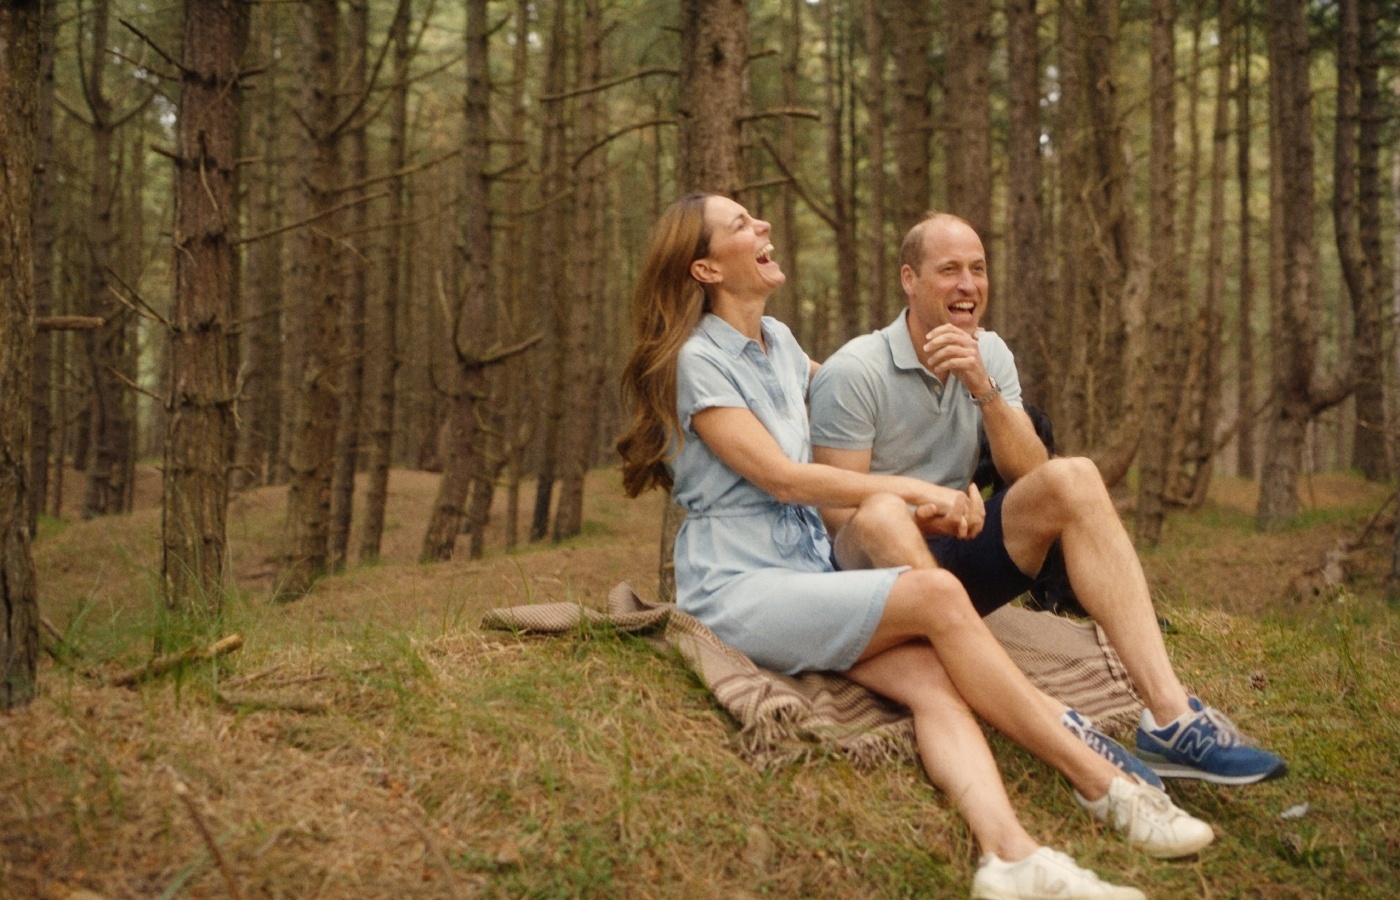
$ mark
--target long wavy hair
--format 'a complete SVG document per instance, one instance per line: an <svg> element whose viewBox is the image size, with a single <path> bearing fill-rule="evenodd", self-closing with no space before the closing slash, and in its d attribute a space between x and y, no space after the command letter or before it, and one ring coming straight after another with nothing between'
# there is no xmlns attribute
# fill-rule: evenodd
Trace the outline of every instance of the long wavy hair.
<svg viewBox="0 0 1400 900"><path fill-rule="evenodd" d="M630 498L653 488L671 489L673 481L668 465L673 437L682 440L677 407L676 375L680 349L710 305L701 284L691 276L691 263L708 256L710 236L704 222L704 209L710 193L692 193L672 203L658 219L633 297L636 345L622 373L621 386L624 405L630 412L630 423L615 445L623 460L623 487Z"/></svg>

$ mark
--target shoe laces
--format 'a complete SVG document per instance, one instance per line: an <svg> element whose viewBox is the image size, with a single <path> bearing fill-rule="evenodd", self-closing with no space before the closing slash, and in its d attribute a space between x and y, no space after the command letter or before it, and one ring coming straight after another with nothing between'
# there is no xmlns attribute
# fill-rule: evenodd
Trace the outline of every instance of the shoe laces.
<svg viewBox="0 0 1400 900"><path fill-rule="evenodd" d="M1237 726L1220 710L1211 706L1203 706L1199 714L1215 729L1218 745L1222 747L1228 747L1243 743L1242 736Z"/></svg>

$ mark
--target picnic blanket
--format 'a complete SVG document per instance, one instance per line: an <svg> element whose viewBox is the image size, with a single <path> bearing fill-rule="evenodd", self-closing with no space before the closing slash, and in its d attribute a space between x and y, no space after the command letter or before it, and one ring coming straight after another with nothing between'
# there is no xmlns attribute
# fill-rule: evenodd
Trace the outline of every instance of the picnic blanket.
<svg viewBox="0 0 1400 900"><path fill-rule="evenodd" d="M533 604L487 611L481 623L484 628L543 634L564 634L585 623L606 623L616 629L635 634L660 633L653 643L673 648L738 724L737 743L740 755L761 769L786 764L820 752L836 751L861 768L892 759L916 760L912 720L907 711L837 673L807 673L792 677L761 668L719 639L699 621L673 606L645 601L625 582L610 590L605 611L570 603ZM1122 734L1135 724L1143 706L1119 658L1097 625L1007 605L984 620L1033 683L1093 720L1107 732Z"/></svg>

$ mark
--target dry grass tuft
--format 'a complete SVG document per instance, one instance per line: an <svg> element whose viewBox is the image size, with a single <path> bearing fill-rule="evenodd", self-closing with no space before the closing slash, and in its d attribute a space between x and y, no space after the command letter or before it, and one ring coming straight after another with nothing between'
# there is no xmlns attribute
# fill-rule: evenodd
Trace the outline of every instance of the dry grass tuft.
<svg viewBox="0 0 1400 900"><path fill-rule="evenodd" d="M598 627L559 639L525 639L476 629L481 612L492 607L567 598L597 605L617 580L653 587L659 499L625 503L611 473L594 474L586 535L568 543L425 567L414 560L437 480L427 474L394 472L386 560L324 579L302 602L268 605L284 495L277 488L238 497L231 527L236 588L219 620L173 621L157 610L157 510L93 522L46 521L37 549L45 612L82 656L44 665L41 696L29 707L0 718L0 897L269 897L879 897L965 893L977 853L951 806L906 764L862 772L826 756L766 774L746 766L733 749L735 727L679 662L642 641ZM1396 618L1375 589L1387 547L1360 553L1354 594L1344 602L1279 609L1278 592L1291 575L1372 513L1385 492L1349 479L1319 481L1307 526L1281 535L1253 535L1243 486L1224 481L1207 511L1170 521L1165 546L1146 555L1182 678L1292 760L1292 777L1249 789L1173 786L1177 801L1218 825L1223 839L1197 861L1169 865L1144 859L1090 824L1058 777L998 737L993 742L1015 801L1032 831L1113 877L1167 896L1387 896L1400 855L1397 721ZM97 680L148 659L157 640L183 647L235 631L246 638L242 649L127 690ZM1279 813L1305 801L1310 812L1287 821ZM499 513L488 543L501 546Z"/></svg>

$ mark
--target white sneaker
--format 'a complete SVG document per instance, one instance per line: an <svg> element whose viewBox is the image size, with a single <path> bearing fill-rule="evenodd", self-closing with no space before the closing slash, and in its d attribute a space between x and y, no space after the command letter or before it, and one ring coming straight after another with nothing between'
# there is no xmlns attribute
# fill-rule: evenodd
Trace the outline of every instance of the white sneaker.
<svg viewBox="0 0 1400 900"><path fill-rule="evenodd" d="M1109 824L1123 835L1128 842L1155 858L1166 859L1189 855L1198 851L1211 843L1215 836L1211 826L1191 816L1175 806L1164 792L1146 784L1115 776L1106 795L1098 801L1090 802L1075 790L1076 800L1098 820Z"/></svg>
<svg viewBox="0 0 1400 900"><path fill-rule="evenodd" d="M1094 873L1080 867L1066 854L1041 846L1021 861L1005 862L993 854L985 854L972 881L971 900L1071 900L1075 898L1094 898L1098 900L1145 900L1145 894L1134 888L1115 885L1103 881Z"/></svg>

